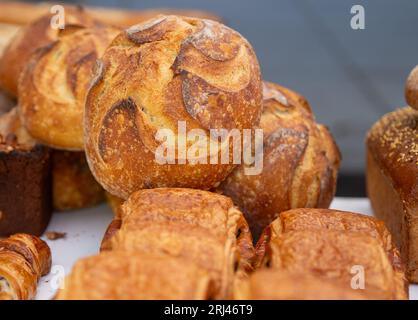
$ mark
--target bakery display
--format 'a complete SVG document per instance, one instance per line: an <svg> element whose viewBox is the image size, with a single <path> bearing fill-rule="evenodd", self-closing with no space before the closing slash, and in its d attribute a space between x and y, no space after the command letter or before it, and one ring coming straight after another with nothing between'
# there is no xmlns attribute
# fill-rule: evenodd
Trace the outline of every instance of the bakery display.
<svg viewBox="0 0 418 320"><path fill-rule="evenodd" d="M408 299L408 289L403 266L399 253L392 241L391 236L383 222L376 219L358 214L326 209L310 209L306 208L289 210L280 214L279 218L269 225L263 233L256 247L256 267L277 269L286 272L311 274L319 278L328 279L347 287L352 284L354 270L361 270L364 274L364 287L362 292L371 297L379 297L379 299Z"/></svg>
<svg viewBox="0 0 418 320"><path fill-rule="evenodd" d="M49 149L36 143L19 125L16 109L12 110L0 117L0 184L1 188L0 197L0 236L7 236L19 232L24 232L40 236L47 226L51 216L52 211L51 200L51 162Z"/></svg>
<svg viewBox="0 0 418 320"><path fill-rule="evenodd" d="M241 212L235 208L231 200L223 196L205 191L189 189L156 189L142 190L132 194L122 206L120 219L116 218L109 227L105 235L102 246L102 250L110 250L149 253L182 258L185 263L197 266L207 271L213 285L213 298L230 298L235 276L240 276L251 270L253 254L252 238L247 224Z"/></svg>
<svg viewBox="0 0 418 320"><path fill-rule="evenodd" d="M232 198L244 213L253 233L254 238L258 238L263 229L278 216L280 212L293 208L312 207L328 208L335 194L337 174L340 162L340 153L331 135L325 126L317 124L308 102L299 94L276 84L265 82L263 88L263 110L260 125L264 133L264 156L262 173L257 175L245 175L246 164L236 168L218 188L222 193Z"/></svg>
<svg viewBox="0 0 418 320"><path fill-rule="evenodd" d="M0 58L0 87L13 97L17 97L18 93L18 80L22 71L32 55L39 49L45 46L50 45L58 39L59 35L62 30L51 28L51 19L53 15L48 10L38 17L26 20L26 22L32 21L26 26L21 28L18 32L14 32L14 35L8 44L4 49L3 53ZM65 17L65 24L72 25L95 26L97 22L85 13L81 7L71 7L66 10ZM1 3L0 7L5 4ZM9 29L8 34L11 33Z"/></svg>
<svg viewBox="0 0 418 320"><path fill-rule="evenodd" d="M209 129L251 129L258 124L261 111L261 85L259 65L252 47L241 35L229 28L214 21L172 16L161 16L143 24L134 26L121 33L107 49L97 66L96 77L88 94L84 118L85 132L85 151L93 174L103 187L112 194L125 199L133 192L143 188L166 187L184 187L200 189L209 189L217 185L228 175L235 165L230 163L211 164L210 159L217 157L231 144L225 142L211 154L201 155L203 162L191 163L188 148L196 141L188 136L192 129L199 129L209 145ZM166 138L171 141L184 141L184 148L173 145L175 153L170 161L156 161L162 143L156 136L169 132L173 133ZM186 150L189 154L182 155L180 150ZM179 128L182 124L186 127L184 132Z"/></svg>
<svg viewBox="0 0 418 320"><path fill-rule="evenodd" d="M418 66L416 66L411 72L407 80L405 90L405 97L407 102L409 106L413 108L418 109Z"/></svg>
<svg viewBox="0 0 418 320"><path fill-rule="evenodd" d="M53 205L54 210L60 211L80 209L94 206L104 201L105 196L103 188L99 185L92 175L87 163L84 152L73 152L58 150L52 150L52 183Z"/></svg>
<svg viewBox="0 0 418 320"><path fill-rule="evenodd" d="M51 253L47 244L37 237L26 234L16 234L4 239L0 239L0 300L26 300L33 299L36 293L37 283L41 277L49 273L51 266Z"/></svg>
<svg viewBox="0 0 418 320"><path fill-rule="evenodd" d="M417 195L418 185L418 111L410 107L404 107L385 115L375 123L368 133L367 138L367 190L375 215L384 221L391 232L395 242L399 248L404 262L405 262L409 281L418 283L418 199Z"/></svg>
<svg viewBox="0 0 418 320"><path fill-rule="evenodd" d="M65 288L60 290L57 295L56 300L151 300L155 299L162 300L168 299L176 300L206 299L211 298L211 283L208 274L194 265L185 263L183 259L175 257L119 251L103 252L96 256L85 258L76 263L71 273L65 280Z"/></svg>
<svg viewBox="0 0 418 320"><path fill-rule="evenodd" d="M82 25L68 25L60 33L57 40L53 43L40 49L33 54L21 74L19 85L19 98L18 105L22 124L34 138L47 145L58 149L77 150L83 150L83 119L85 97L92 77L92 70L97 58L101 56L106 47L118 32L117 29L104 26L86 27Z"/></svg>

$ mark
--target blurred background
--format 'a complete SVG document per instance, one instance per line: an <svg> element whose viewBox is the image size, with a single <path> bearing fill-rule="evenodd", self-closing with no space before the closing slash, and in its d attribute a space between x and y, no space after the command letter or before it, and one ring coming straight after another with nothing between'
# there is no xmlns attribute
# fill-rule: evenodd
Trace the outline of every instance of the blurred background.
<svg viewBox="0 0 418 320"><path fill-rule="evenodd" d="M318 121L328 126L336 139L342 153L343 159L337 194L348 196L365 196L364 179L364 166L365 162L364 141L367 130L382 115L405 104L403 95L404 83L409 72L418 62L418 0L410 0L257 0L140 0L136 1L120 0L74 0L72 1L58 1L84 5L107 6L142 9L162 7L171 8L190 8L208 10L222 17L225 23L243 34L254 46L261 66L264 79L279 83L303 94L309 101L316 115ZM361 4L365 9L365 30L351 30L350 21L352 16L350 12L351 6Z"/></svg>

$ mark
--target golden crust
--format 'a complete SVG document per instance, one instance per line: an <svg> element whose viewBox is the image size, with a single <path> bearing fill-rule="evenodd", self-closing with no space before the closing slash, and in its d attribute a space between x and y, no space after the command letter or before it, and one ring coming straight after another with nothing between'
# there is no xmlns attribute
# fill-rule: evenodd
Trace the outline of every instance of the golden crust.
<svg viewBox="0 0 418 320"><path fill-rule="evenodd" d="M248 279L244 281L234 290L234 299L257 300L351 300L380 299L385 298L377 293L370 293L366 294L360 290L353 290L350 285L327 279L319 278L315 275L304 272L305 273L286 272L282 270L272 269L263 269L255 271Z"/></svg>
<svg viewBox="0 0 418 320"><path fill-rule="evenodd" d="M407 80L405 90L405 97L408 104L410 106L413 108L418 109L418 66L416 66L411 72Z"/></svg>
<svg viewBox="0 0 418 320"><path fill-rule="evenodd" d="M209 164L182 165L159 164L155 161L157 148L162 143L154 137L158 129L170 129L178 139L178 121L184 121L188 132L193 129L200 129L207 133L209 129L253 128L258 123L261 111L261 86L259 66L253 50L248 42L236 32L218 23L208 20L170 16L161 16L141 25L134 26L121 33L108 48L97 68L96 79L87 97L85 117L85 129L86 151L89 163L96 178L108 192L125 199L134 191L145 188L162 187L187 187L201 189L209 189L223 180L233 168L233 164L210 164L209 155L205 158ZM176 162L181 160L176 151ZM193 143L189 139L188 148Z"/></svg>
<svg viewBox="0 0 418 320"><path fill-rule="evenodd" d="M354 275L350 273L352 267L358 265L363 266L365 274L366 293L380 294L387 299L406 299L408 295L408 288L399 253L392 241L390 234L382 222L370 217L352 213L325 209L295 209L282 213L265 231L257 244L256 250L257 258L255 263L257 267L266 266L294 272L309 272L321 277L332 279L349 284Z"/></svg>
<svg viewBox="0 0 418 320"><path fill-rule="evenodd" d="M95 206L104 200L104 190L97 182L92 175L87 163L84 152L74 152L54 150L52 154L52 175L53 197L53 208L58 211L78 209Z"/></svg>
<svg viewBox="0 0 418 320"><path fill-rule="evenodd" d="M264 108L261 118L260 125L264 132L264 149L263 172L258 175L244 175L245 165L236 168L220 186L219 190L232 199L244 213L253 233L254 238L258 238L263 229L283 211L293 208L308 207L328 207L335 193L337 174L340 162L340 156L339 151L332 137L326 127L317 124L307 101L297 93L275 84L264 82Z"/></svg>
<svg viewBox="0 0 418 320"><path fill-rule="evenodd" d="M199 266L208 272L214 284L215 298L230 298L234 276L242 276L251 269L253 254L252 240L249 229L241 212L234 208L232 201L228 198L223 196L204 191L188 189L151 189L135 192L122 206L121 224L117 219L110 226L104 239L103 248L108 249L150 253L168 256L180 257L189 263Z"/></svg>
<svg viewBox="0 0 418 320"><path fill-rule="evenodd" d="M13 38L5 49L0 59L0 87L16 98L18 94L18 83L19 77L25 66L28 62L32 54L36 52L39 48L43 47L52 43L58 39L60 30L52 28L50 25L53 14L47 13L39 17L28 25L21 28ZM79 7L67 7L65 13L66 24L73 24L91 26L98 24Z"/></svg>
<svg viewBox="0 0 418 320"><path fill-rule="evenodd" d="M417 195L418 189L418 111L409 107L399 109L384 116L370 129L367 138L367 191L375 214L386 223L400 249L403 258L407 266L407 275L410 282L418 282L418 199Z"/></svg>
<svg viewBox="0 0 418 320"><path fill-rule="evenodd" d="M33 55L23 71L19 83L19 112L23 125L34 138L45 144L58 149L77 150L83 150L83 118L85 98L92 76L92 69L97 58L101 56L107 46L117 33L117 29L101 26L97 26L90 28L79 25L66 25L65 29L61 31L56 41L40 49Z"/></svg>
<svg viewBox="0 0 418 320"><path fill-rule="evenodd" d="M179 258L149 254L118 251L103 252L99 255L83 259L76 263L70 275L66 278L65 289L59 290L57 300L151 300L156 299L160 300L171 299L177 300L186 299L207 299L211 297L211 286L210 279L205 271Z"/></svg>
<svg viewBox="0 0 418 320"><path fill-rule="evenodd" d="M16 234L8 238L0 240L0 300L4 299L25 300L35 298L37 283L40 277L49 273L51 266L51 253L49 248L45 242L34 236L26 234Z"/></svg>

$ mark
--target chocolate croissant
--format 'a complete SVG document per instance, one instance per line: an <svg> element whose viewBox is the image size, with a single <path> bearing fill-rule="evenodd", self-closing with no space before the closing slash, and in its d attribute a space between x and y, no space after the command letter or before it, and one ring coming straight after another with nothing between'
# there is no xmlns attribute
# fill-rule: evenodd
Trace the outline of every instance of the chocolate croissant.
<svg viewBox="0 0 418 320"><path fill-rule="evenodd" d="M18 80L22 71L30 59L31 55L36 52L39 48L49 45L59 38L60 29L51 27L51 20L54 15L47 10L35 20L27 20L32 22L26 26L21 28L11 40L0 58L0 87L13 97L17 97L18 93ZM98 23L88 15L84 11L81 7L67 7L65 13L65 24L72 25L74 24L88 26L93 26Z"/></svg>
<svg viewBox="0 0 418 320"><path fill-rule="evenodd" d="M352 213L325 209L295 209L282 213L262 234L256 248L256 268L271 268L291 272L311 273L320 278L330 279L348 286L353 278L352 268L359 265L364 271L365 286L364 293L384 299L406 299L408 295L408 289L402 262L398 251L394 245L390 234L382 222L370 217Z"/></svg>
<svg viewBox="0 0 418 320"><path fill-rule="evenodd" d="M208 272L214 284L215 298L226 298L230 297L235 276L244 276L246 272L251 270L253 254L252 240L248 226L241 212L234 207L230 198L204 191L188 189L151 189L134 192L122 206L122 212L121 220L115 219L108 229L103 242L103 250L109 250L152 253L167 256L180 257L188 264L196 265Z"/></svg>
<svg viewBox="0 0 418 320"><path fill-rule="evenodd" d="M58 149L75 150L83 150L83 118L85 98L92 76L92 70L97 58L101 56L107 46L119 31L113 28L104 26L86 27L82 25L66 25L65 29L61 31L56 41L40 49L32 56L22 72L19 84L19 112L23 125L34 138L47 145Z"/></svg>
<svg viewBox="0 0 418 320"><path fill-rule="evenodd" d="M124 251L112 251L102 253L96 256L85 258L76 263L71 273L65 280L65 287L58 292L56 299L61 300L152 300L156 299L161 300L167 299L174 300L208 299L213 296L210 278L205 271L192 264L186 262L181 258Z"/></svg>
<svg viewBox="0 0 418 320"><path fill-rule="evenodd" d="M416 66L411 72L408 78L406 83L405 94L406 100L409 106L413 108L418 110L418 66Z"/></svg>
<svg viewBox="0 0 418 320"><path fill-rule="evenodd" d="M209 151L209 144L218 144L218 139L210 138L210 129L242 130L251 129L258 124L261 112L261 85L259 65L252 47L239 33L215 21L173 16L162 16L132 27L122 32L107 49L96 69L96 77L88 94L84 118L85 122L86 152L90 167L97 180L110 193L124 199L137 190L146 188L169 187L186 187L206 190L218 185L236 165L230 161L219 160L221 153L233 150L228 140ZM176 144L170 146L174 156L165 156L164 138ZM191 134L198 134L201 148L193 147L196 137Z"/></svg>
<svg viewBox="0 0 418 320"><path fill-rule="evenodd" d="M6 239L0 240L0 299L25 300L32 299L35 297L38 280L43 276L49 273L51 266L51 253L49 248L46 243L37 237L26 234L15 234Z"/></svg>
<svg viewBox="0 0 418 320"><path fill-rule="evenodd" d="M272 83L265 82L263 89L264 108L262 113L260 125L264 133L264 152L263 169L260 175L245 175L246 164L236 168L218 188L222 193L232 198L243 212L250 226L254 238L257 239L265 227L277 217L279 213L293 208L314 207L328 207L333 199L336 187L337 173L340 161L340 153L332 137L326 127L317 124L308 102L300 95L288 89Z"/></svg>

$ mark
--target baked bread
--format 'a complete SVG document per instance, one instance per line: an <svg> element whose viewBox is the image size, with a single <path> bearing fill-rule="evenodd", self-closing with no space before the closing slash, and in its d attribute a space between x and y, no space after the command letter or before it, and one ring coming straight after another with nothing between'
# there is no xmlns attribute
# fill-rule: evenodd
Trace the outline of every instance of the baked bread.
<svg viewBox="0 0 418 320"><path fill-rule="evenodd" d="M263 233L256 247L256 267L279 269L288 272L312 273L317 277L334 280L345 285L350 285L353 278L352 268L360 265L364 272L365 287L363 291L367 295L378 296L383 299L408 299L408 288L399 253L392 241L391 236L383 222L370 217L352 213L325 209L295 209L282 213Z"/></svg>
<svg viewBox="0 0 418 320"><path fill-rule="evenodd" d="M7 236L19 232L23 232L38 235L42 234L48 224L52 213L51 188L51 174L50 149L37 144L19 124L19 120L17 116L16 109L12 109L10 112L0 117L0 184L2 187L0 195L0 236Z"/></svg>
<svg viewBox="0 0 418 320"><path fill-rule="evenodd" d="M20 26L19 25L11 24L0 23L0 55L1 55L3 51L7 46L10 41L20 28Z"/></svg>
<svg viewBox="0 0 418 320"><path fill-rule="evenodd" d="M410 107L406 107L387 114L374 124L367 136L367 190L375 215L384 221L391 232L395 242L400 250L402 258L406 265L406 273L410 282L418 283L418 112Z"/></svg>
<svg viewBox="0 0 418 320"><path fill-rule="evenodd" d="M83 118L85 98L92 76L92 69L97 58L101 56L107 46L119 30L103 26L98 26L90 28L79 25L68 25L60 34L57 41L40 49L33 55L21 74L19 85L19 112L23 125L34 138L47 145L58 149L77 150L83 150Z"/></svg>
<svg viewBox="0 0 418 320"><path fill-rule="evenodd" d="M148 254L118 251L103 252L96 256L85 258L76 263L70 275L66 278L65 287L58 292L56 300L160 300L207 299L211 297L211 286L210 279L206 272L180 258Z"/></svg>
<svg viewBox="0 0 418 320"><path fill-rule="evenodd" d="M406 100L409 106L413 108L418 109L418 66L416 66L412 71L409 76L406 83L405 94Z"/></svg>
<svg viewBox="0 0 418 320"><path fill-rule="evenodd" d="M215 186L227 176L235 165L231 163L223 164L211 164L211 159L218 159L222 151L232 152L231 144L225 143L211 154L208 146L210 142L209 129L251 129L258 124L261 111L261 85L259 65L252 47L241 35L221 24L208 20L171 16L161 16L143 24L134 26L121 33L108 48L97 68L95 80L88 94L85 113L85 148L90 167L96 178L106 190L112 194L125 199L134 191L145 188L164 187L186 187L200 189L209 189ZM204 142L196 153L191 152L196 137L190 138L198 132L191 129L200 129ZM165 155L163 139L173 142L173 159L162 159ZM186 144L187 158L176 145L177 142ZM157 140L156 134L163 136L171 130L172 134ZM186 124L185 133L181 132L180 124ZM201 162L191 164L197 157Z"/></svg>
<svg viewBox="0 0 418 320"><path fill-rule="evenodd" d="M95 206L104 200L104 190L96 181L92 175L87 163L84 152L72 152L68 151L52 150L52 182L53 204L54 210L60 211L67 210L72 210Z"/></svg>
<svg viewBox="0 0 418 320"><path fill-rule="evenodd" d="M16 106L16 102L11 98L5 92L0 90L0 116L9 111L15 106Z"/></svg>
<svg viewBox="0 0 418 320"><path fill-rule="evenodd" d="M122 206L121 222L116 220L110 226L104 239L102 249L122 251L143 252L168 256L180 257L189 264L196 265L208 272L214 284L215 298L230 298L233 282L235 276L242 276L251 269L253 254L252 238L247 224L241 212L236 209L229 198L205 191L189 189L151 189L134 192Z"/></svg>
<svg viewBox="0 0 418 320"><path fill-rule="evenodd" d="M0 58L0 87L13 97L17 97L18 83L19 77L24 67L28 62L32 54L36 52L39 48L49 45L57 40L59 36L60 30L51 28L51 19L53 14L49 13L49 8L45 11L41 15L25 21L33 21L26 26L21 28L11 40ZM77 24L78 25L93 26L98 23L83 11L80 7L72 7L65 10L65 23L69 25ZM21 16L21 12L15 14L15 16ZM0 3L0 7L4 5Z"/></svg>
<svg viewBox="0 0 418 320"><path fill-rule="evenodd" d="M107 203L113 211L115 220L120 218L122 213L121 214L122 209L121 207L124 202L124 200L115 196L114 196L107 192L105 192L105 196Z"/></svg>
<svg viewBox="0 0 418 320"><path fill-rule="evenodd" d="M263 170L261 174L255 175L245 175L246 165L238 166L218 188L222 193L232 198L243 212L250 226L254 238L257 239L264 228L278 216L280 212L293 208L310 207L328 208L335 194L337 174L340 162L340 153L334 141L327 128L316 123L314 116L307 101L297 93L276 84L265 82L263 88L263 101L264 107L260 124L264 134Z"/></svg>
<svg viewBox="0 0 418 320"><path fill-rule="evenodd" d="M16 234L6 239L0 240L0 300L29 300L35 297L38 280L43 276L49 273L51 266L51 253L47 244L37 237L25 234Z"/></svg>
<svg viewBox="0 0 418 320"><path fill-rule="evenodd" d="M340 283L333 280L320 278L310 273L299 273L287 272L277 269L266 269L256 270L249 278L244 280L236 288L234 292L234 298L240 300L351 300L378 299L382 297L377 294L366 294L360 290L353 290L349 284Z"/></svg>

